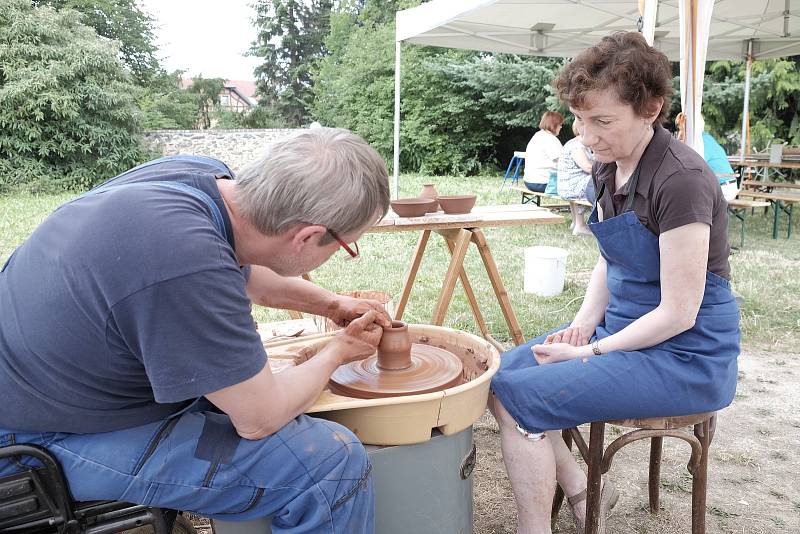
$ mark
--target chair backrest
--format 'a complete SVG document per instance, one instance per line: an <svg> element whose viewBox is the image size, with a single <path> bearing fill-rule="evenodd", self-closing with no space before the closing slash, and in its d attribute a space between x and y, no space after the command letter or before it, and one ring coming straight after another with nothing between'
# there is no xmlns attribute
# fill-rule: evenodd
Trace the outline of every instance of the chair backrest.
<svg viewBox="0 0 800 534"><path fill-rule="evenodd" d="M56 459L46 450L39 446L26 444L16 444L0 448L0 458L29 457L36 460L35 464L14 474L0 477L0 532L15 532L49 526L55 530L74 520L73 505L62 471Z"/></svg>
<svg viewBox="0 0 800 534"><path fill-rule="evenodd" d="M28 457L35 460L31 466L23 465L19 472L0 478L0 534L43 534L47 533L70 534L113 534L150 524L154 534L169 534L178 513L174 511L117 501L74 502L61 468L55 457L42 447L30 444L16 444L0 447L0 458Z"/></svg>

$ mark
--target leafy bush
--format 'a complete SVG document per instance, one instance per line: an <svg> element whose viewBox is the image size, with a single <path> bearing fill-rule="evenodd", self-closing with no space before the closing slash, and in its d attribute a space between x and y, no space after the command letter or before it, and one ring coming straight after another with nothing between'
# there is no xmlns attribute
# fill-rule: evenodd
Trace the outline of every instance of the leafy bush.
<svg viewBox="0 0 800 534"><path fill-rule="evenodd" d="M146 86L139 89L136 96L136 103L141 112L140 122L142 128L146 130L161 129L192 129L196 127L198 116L198 106L195 95L181 88L180 83L181 71L176 71L171 74L163 73L154 77Z"/></svg>
<svg viewBox="0 0 800 534"><path fill-rule="evenodd" d="M749 111L751 143L754 149L763 150L775 139L781 139L793 144L800 144L800 67L800 56L789 58L760 60L753 62ZM737 146L740 137L744 92L745 66L744 62L718 61L709 65L704 87L703 113L709 130L717 137L723 139L733 139Z"/></svg>
<svg viewBox="0 0 800 534"><path fill-rule="evenodd" d="M222 109L218 109L213 112L214 124L213 128L220 129L256 129L289 128L285 119L277 115L276 111L272 108L261 106L257 106L245 112L235 112Z"/></svg>
<svg viewBox="0 0 800 534"><path fill-rule="evenodd" d="M70 10L56 11L48 7L34 7L27 0L0 0L0 189L21 186L40 189L85 189L138 163L146 157L137 133L136 110L133 104L134 87L117 57L118 50L112 42L99 38L93 30L81 24L77 13Z"/></svg>
<svg viewBox="0 0 800 534"><path fill-rule="evenodd" d="M561 109L549 85L564 60L499 55L493 56L477 52L405 45L402 52L400 165L402 171L432 174L475 174L487 170L495 171L498 163L504 164L514 151L522 149L530 138L544 110ZM326 43L330 55L320 61L315 72L314 100L311 114L324 125L344 127L358 132L391 163L393 150L394 80L394 23L356 22L349 13L338 13L331 17L331 33Z"/></svg>
<svg viewBox="0 0 800 534"><path fill-rule="evenodd" d="M444 63L461 61L475 53L408 46L404 48L402 70L401 168L408 171L436 174L463 174L479 172L483 163L491 153L495 134L478 105L475 92L461 88L440 68ZM343 50L322 60L315 78L313 115L324 125L344 127L359 133L381 153L387 161L391 161L393 146L394 58L394 24L355 28Z"/></svg>

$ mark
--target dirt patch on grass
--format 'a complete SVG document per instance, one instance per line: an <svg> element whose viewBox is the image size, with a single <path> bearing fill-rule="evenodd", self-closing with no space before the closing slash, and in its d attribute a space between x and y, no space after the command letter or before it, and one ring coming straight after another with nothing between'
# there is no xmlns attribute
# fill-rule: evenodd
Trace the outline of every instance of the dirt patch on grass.
<svg viewBox="0 0 800 534"><path fill-rule="evenodd" d="M707 533L745 533L750 534L800 532L800 398L800 352L749 350L740 355L738 390L733 404L719 414L716 433L711 447L707 504ZM686 468L690 452L689 445L680 440L667 438L664 442L661 482L661 511L655 515L649 514L647 502L647 465L649 457L649 442L645 440L628 445L616 455L609 473L620 491L620 499L608 523L608 533L666 534L691 532L691 478ZM516 514L514 501L503 464L497 425L488 412L474 425L478 459L474 474L475 534L512 534L516 532ZM574 532L574 526L565 505L553 532ZM607 444L618 430L608 426L606 437Z"/></svg>

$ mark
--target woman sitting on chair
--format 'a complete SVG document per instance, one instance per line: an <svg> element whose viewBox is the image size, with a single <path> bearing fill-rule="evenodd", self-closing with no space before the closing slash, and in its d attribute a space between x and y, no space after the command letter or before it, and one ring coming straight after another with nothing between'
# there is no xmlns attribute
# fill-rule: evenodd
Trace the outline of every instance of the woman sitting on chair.
<svg viewBox="0 0 800 534"><path fill-rule="evenodd" d="M557 164L562 148L561 143L557 137L564 120L563 116L557 112L548 111L544 113L538 125L539 129L533 136L527 145L523 180L528 189L535 192L545 192L548 184L551 180L555 181Z"/></svg>
<svg viewBox="0 0 800 534"><path fill-rule="evenodd" d="M594 158L591 152L583 143L579 121L575 119L572 124L572 130L575 137L564 144L561 155L558 161L557 176L557 186L558 194L561 198L570 201L570 209L572 217L572 225L573 235L592 235L584 219L584 207L576 204L575 200L587 200L593 203L595 197L591 174L592 166Z"/></svg>
<svg viewBox="0 0 800 534"><path fill-rule="evenodd" d="M518 507L520 533L549 533L551 505L557 481L568 497L578 531L584 531L586 478L557 431L594 421L687 415L717 410L731 403L736 387L739 346L739 310L730 289L726 205L716 178L700 155L661 128L672 92L670 65L665 55L649 46L639 33L616 33L578 55L559 75L554 85L581 125L584 144L592 150L597 162L592 173L598 199L588 225L598 241L600 255L580 309L571 324L507 352L492 383L494 413L500 425L503 455ZM618 496L610 480L604 480L601 491L600 532L604 531L606 517Z"/></svg>

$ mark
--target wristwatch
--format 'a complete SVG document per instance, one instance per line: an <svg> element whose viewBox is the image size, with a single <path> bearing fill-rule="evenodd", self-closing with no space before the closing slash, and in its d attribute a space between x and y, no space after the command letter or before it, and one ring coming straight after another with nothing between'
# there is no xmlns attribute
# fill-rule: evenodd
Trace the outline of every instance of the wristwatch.
<svg viewBox="0 0 800 534"><path fill-rule="evenodd" d="M591 347L594 355L601 355L602 353L599 348L599 341L596 337L595 340L591 343Z"/></svg>

